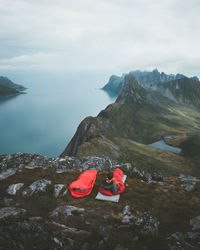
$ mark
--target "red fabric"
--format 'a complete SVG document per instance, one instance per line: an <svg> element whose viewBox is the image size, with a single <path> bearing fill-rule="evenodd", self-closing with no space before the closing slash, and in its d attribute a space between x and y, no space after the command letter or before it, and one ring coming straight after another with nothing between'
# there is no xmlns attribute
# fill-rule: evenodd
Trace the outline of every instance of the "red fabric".
<svg viewBox="0 0 200 250"><path fill-rule="evenodd" d="M122 170L121 170L118 168L117 167L113 173L113 178L114 178L118 181L120 186L119 187L118 192L115 194L122 194L120 193L124 192L125 188L125 186L122 180L123 174ZM112 196L113 196L112 192L108 190L106 190L100 187L99 190L99 192L105 195Z"/></svg>
<svg viewBox="0 0 200 250"><path fill-rule="evenodd" d="M70 184L69 189L72 195L77 198L82 197L89 195L92 190L95 180L96 180L97 170L88 170L84 172L78 177L78 179ZM82 192L73 190L75 189L86 190Z"/></svg>

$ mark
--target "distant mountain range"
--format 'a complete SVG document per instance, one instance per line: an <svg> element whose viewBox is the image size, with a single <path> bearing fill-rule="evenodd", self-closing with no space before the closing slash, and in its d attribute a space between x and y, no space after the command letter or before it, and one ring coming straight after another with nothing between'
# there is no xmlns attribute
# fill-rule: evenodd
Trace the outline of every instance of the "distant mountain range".
<svg viewBox="0 0 200 250"><path fill-rule="evenodd" d="M5 97L17 95L23 93L23 92L26 88L24 86L17 84L13 83L11 80L6 77L0 76L0 97Z"/></svg>
<svg viewBox="0 0 200 250"><path fill-rule="evenodd" d="M105 155L120 162L130 162L132 165L144 170L153 171L163 171L164 174L175 174L181 171L187 173L200 174L199 164L200 158L196 159L197 153L195 157L187 159L187 153L188 147L183 146L189 144L183 142L190 140L189 137L196 138L192 140L194 145L199 145L200 141L199 137L200 127L200 82L186 77L163 83L159 83L155 84L149 88L143 86L135 77L132 72L123 76L123 88L115 103L111 104L96 117L88 117L83 120L79 126L73 138L61 155L63 157L67 155L74 156L82 156L93 155L100 156ZM167 136L177 139L175 145L181 148L185 155L177 155L173 153L152 148L146 145L163 139ZM196 147L200 150L200 146Z"/></svg>
<svg viewBox="0 0 200 250"><path fill-rule="evenodd" d="M156 69L151 72L146 71L142 71L136 70L137 71L132 71L128 74L132 74L143 86L148 88L153 87L157 84L168 82L175 80L186 78L187 78L185 75L181 74L175 74L177 75L171 74L166 74L163 72L160 73L157 69ZM118 96L121 92L123 88L124 84L125 78L127 74L123 74L121 77L114 75L111 76L108 82L102 89L106 91L110 92L115 95ZM198 77L194 76L194 77L189 78L195 81L199 81Z"/></svg>

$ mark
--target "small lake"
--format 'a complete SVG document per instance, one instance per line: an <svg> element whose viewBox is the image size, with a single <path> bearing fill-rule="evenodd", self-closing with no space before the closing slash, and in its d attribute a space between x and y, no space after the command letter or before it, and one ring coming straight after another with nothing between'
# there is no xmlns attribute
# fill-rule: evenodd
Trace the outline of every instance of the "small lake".
<svg viewBox="0 0 200 250"><path fill-rule="evenodd" d="M80 122L87 116L95 116L108 105L116 100L100 89L108 80L110 73L94 72L68 72L50 73L28 72L6 73L0 72L0 75L6 76L16 83L21 84L28 88L25 94L10 98L0 100L0 154L8 154L20 152L32 153L36 153L52 157L56 157L60 155L70 141L76 130Z"/></svg>
<svg viewBox="0 0 200 250"><path fill-rule="evenodd" d="M165 141L161 140L154 143L150 144L149 145L149 146L160 149L176 153L177 154L178 154L182 151L181 150L180 148L171 146L166 144Z"/></svg>

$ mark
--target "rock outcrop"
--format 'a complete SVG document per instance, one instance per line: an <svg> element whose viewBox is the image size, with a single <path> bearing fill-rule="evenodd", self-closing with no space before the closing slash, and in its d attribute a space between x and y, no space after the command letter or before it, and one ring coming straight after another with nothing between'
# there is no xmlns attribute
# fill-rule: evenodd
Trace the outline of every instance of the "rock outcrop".
<svg viewBox="0 0 200 250"><path fill-rule="evenodd" d="M142 171L128 163L124 164L116 162L106 157L82 157L49 158L39 155L21 154L2 155L0 165L2 178L0 184L0 248L5 249L68 249L74 250L81 249L174 249L178 246L194 249L199 249L200 229L199 223L200 213L200 183L199 178L190 176L164 176L158 172L151 173ZM118 204L112 204L108 202L101 202L95 199L100 184L106 175L107 171L116 167L121 168L127 176L125 192L121 196ZM87 197L80 199L74 198L66 191L71 182L79 176L80 172L91 168L99 171L91 194ZM182 184L189 185L194 178L193 188L188 192ZM5 171L13 175L4 175ZM15 169L15 173L10 170Z"/></svg>

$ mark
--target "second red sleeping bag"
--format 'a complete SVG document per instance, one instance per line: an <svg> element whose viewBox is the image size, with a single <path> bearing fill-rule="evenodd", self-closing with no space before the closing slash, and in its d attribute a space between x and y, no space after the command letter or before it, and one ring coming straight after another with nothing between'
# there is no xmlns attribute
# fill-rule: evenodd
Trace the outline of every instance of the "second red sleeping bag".
<svg viewBox="0 0 200 250"><path fill-rule="evenodd" d="M82 197L89 195L92 190L95 180L96 180L97 170L87 170L81 174L76 181L72 182L69 187L69 189L72 195L77 198Z"/></svg>

